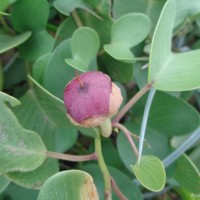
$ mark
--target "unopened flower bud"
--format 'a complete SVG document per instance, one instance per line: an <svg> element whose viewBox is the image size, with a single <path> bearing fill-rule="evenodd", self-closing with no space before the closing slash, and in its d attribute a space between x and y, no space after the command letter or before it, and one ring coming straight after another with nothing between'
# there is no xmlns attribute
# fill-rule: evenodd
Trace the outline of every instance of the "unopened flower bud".
<svg viewBox="0 0 200 200"><path fill-rule="evenodd" d="M107 75L102 72L94 71L84 73L79 76L75 77L73 80L68 83L64 91L64 101L67 111L67 115L73 124L78 125L84 127L94 127L99 126L106 122L108 118L109 120L113 116L117 114L119 108L123 100L120 89L119 87L115 85Z"/></svg>

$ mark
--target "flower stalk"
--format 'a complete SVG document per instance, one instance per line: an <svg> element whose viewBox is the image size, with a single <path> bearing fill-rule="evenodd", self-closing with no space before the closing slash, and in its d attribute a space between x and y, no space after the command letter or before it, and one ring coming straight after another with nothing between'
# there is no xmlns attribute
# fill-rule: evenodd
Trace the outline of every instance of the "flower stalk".
<svg viewBox="0 0 200 200"><path fill-rule="evenodd" d="M96 127L97 137L95 139L95 152L98 158L97 160L101 171L103 176L105 189L104 194L104 199L107 200L112 200L112 194L111 190L112 192L111 181L111 177L108 170L105 162L103 157L101 143L101 138L100 129L97 129Z"/></svg>

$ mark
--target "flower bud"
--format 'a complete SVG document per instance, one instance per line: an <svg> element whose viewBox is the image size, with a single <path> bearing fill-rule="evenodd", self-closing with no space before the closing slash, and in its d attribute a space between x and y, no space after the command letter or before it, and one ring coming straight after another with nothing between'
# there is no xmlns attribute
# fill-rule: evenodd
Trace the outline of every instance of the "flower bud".
<svg viewBox="0 0 200 200"><path fill-rule="evenodd" d="M120 89L119 87L115 85L107 75L101 72L94 71L84 73L79 76L75 77L73 80L68 83L64 91L64 101L67 111L67 115L73 124L78 125L84 127L94 127L102 125L106 120L117 114L119 108L123 100Z"/></svg>

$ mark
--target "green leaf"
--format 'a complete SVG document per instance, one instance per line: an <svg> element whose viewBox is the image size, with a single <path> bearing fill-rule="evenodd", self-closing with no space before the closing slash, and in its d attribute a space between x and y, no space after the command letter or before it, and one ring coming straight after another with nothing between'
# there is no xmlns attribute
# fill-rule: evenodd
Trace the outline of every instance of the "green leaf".
<svg viewBox="0 0 200 200"><path fill-rule="evenodd" d="M187 20L187 18L191 17L199 13L200 7L200 1L198 0L194 0L190 2L189 2L186 0L182 0L180 1L176 1L177 7L176 5L177 10L176 8L177 14L176 12L175 27L176 27L181 24L184 20Z"/></svg>
<svg viewBox="0 0 200 200"><path fill-rule="evenodd" d="M17 106L21 104L21 102L15 98L7 94L0 91L0 103L3 102L1 103L6 102L8 103L13 107Z"/></svg>
<svg viewBox="0 0 200 200"><path fill-rule="evenodd" d="M52 55L53 54L50 53L46 54L40 57L35 61L32 69L32 73L33 77L38 83L42 84L43 80L44 73L50 59Z"/></svg>
<svg viewBox="0 0 200 200"><path fill-rule="evenodd" d="M63 19L62 23L59 26L56 32L55 39L56 37L56 42L55 40L56 46L64 40L71 38L73 34L77 28L77 26L72 16L67 17L64 21Z"/></svg>
<svg viewBox="0 0 200 200"><path fill-rule="evenodd" d="M1 113L4 117L0 119L0 160L1 164L0 169L0 174L3 174L7 172L14 171L30 171L35 169L43 163L46 158L45 153L46 149L41 139L37 133L24 129L19 123L15 116L7 106L2 102L0 102L0 107Z"/></svg>
<svg viewBox="0 0 200 200"><path fill-rule="evenodd" d="M66 110L62 101L51 94L39 85L34 79L30 78L30 79L34 85L32 89L28 91L26 95L21 98L22 105L13 109L19 119L21 123L24 127L38 132L41 136L48 150L53 151L60 148L59 143L57 147L56 138L61 137L63 133L58 133L59 129L60 130L64 131L68 141L68 147L76 142L77 134L76 127L71 124L66 116ZM10 179L18 184L28 188L40 188L45 181L59 170L57 160L53 159L46 159L48 160L42 164L39 168L31 172L27 173L18 173L20 172L6 174ZM55 136L55 134L59 134L59 136Z"/></svg>
<svg viewBox="0 0 200 200"><path fill-rule="evenodd" d="M26 172L10 172L6 174L5 175L6 178L20 186L24 188L33 189L40 189L46 180L51 176L59 171L59 167L56 160L48 158L41 166L36 169L32 171Z"/></svg>
<svg viewBox="0 0 200 200"><path fill-rule="evenodd" d="M144 145L143 150L143 154L148 155L153 155L159 158L160 159L164 159L169 153L170 155L171 149L169 144L169 140L166 135L164 135L158 134L158 132L148 127L147 127ZM125 165L128 170L132 172L130 165L136 162L137 158L134 153L132 148L125 135L120 131L118 136L117 139L117 148L121 159ZM141 125L140 123L135 123L132 121L124 123L124 126L129 129L132 133L139 137ZM133 137L134 143L135 141L136 146L138 146L139 141Z"/></svg>
<svg viewBox="0 0 200 200"><path fill-rule="evenodd" d="M26 32L19 35L13 36L2 34L0 34L0 42L1 44L0 49L0 53L2 53L15 47L26 41L31 35L31 32L29 31Z"/></svg>
<svg viewBox="0 0 200 200"><path fill-rule="evenodd" d="M74 126L73 127L61 128L58 127L55 131L55 135L56 139L55 138L56 142L55 140L56 146L56 152L65 152L73 146L76 142L78 137L77 130Z"/></svg>
<svg viewBox="0 0 200 200"><path fill-rule="evenodd" d="M109 75L112 79L113 80L118 81L122 83L126 83L132 80L133 80L134 71L133 67L134 68L133 64L127 63L122 62L113 58L109 55L107 54L103 54L99 59L101 63L101 66L105 65L107 72L108 70Z"/></svg>
<svg viewBox="0 0 200 200"><path fill-rule="evenodd" d="M92 8L86 1L82 0L56 0L54 3L54 7L60 12L65 15L69 16L71 12L75 10L76 8L80 8L85 10L92 14L93 15L99 18L100 18L96 13L92 11Z"/></svg>
<svg viewBox="0 0 200 200"><path fill-rule="evenodd" d="M189 154L189 156L193 163L195 164L199 171L200 171L200 161L199 157L200 153L200 146L197 147L192 151L193 152Z"/></svg>
<svg viewBox="0 0 200 200"><path fill-rule="evenodd" d="M99 19L95 17L92 15L86 14L82 12L80 12L79 15L83 22L85 26L87 26L95 30L98 34L100 38L100 49L102 49L104 44L109 43L111 39L110 37L111 27L113 23L113 20L109 18L104 18L104 20Z"/></svg>
<svg viewBox="0 0 200 200"><path fill-rule="evenodd" d="M51 177L46 181L44 185L40 191L37 199L40 200L70 200L74 199L79 200L83 200L94 199L98 200L99 199L97 191L92 178L88 173L82 171L76 170L70 170L66 171L60 172Z"/></svg>
<svg viewBox="0 0 200 200"><path fill-rule="evenodd" d="M44 72L43 80L43 84L45 88L58 98L63 99L63 92L65 87L68 82L74 78L75 74L74 69L72 68L64 62L64 59L71 56L70 40L64 40L57 46L53 52L51 57L46 68Z"/></svg>
<svg viewBox="0 0 200 200"><path fill-rule="evenodd" d="M142 200L142 194L137 185L127 176L120 170L113 167L109 167L108 165L108 169L111 175L114 179L120 189L125 196L130 200ZM99 197L100 199L104 199L104 187L102 174L98 165L96 164L89 164L81 167L81 170L83 170L87 172L92 175L93 179L98 191ZM119 200L119 199L116 194L112 190L112 200Z"/></svg>
<svg viewBox="0 0 200 200"><path fill-rule="evenodd" d="M166 180L166 176L164 168L162 163L157 157L148 155L145 155L141 157L141 159L140 163L136 163L136 164L131 166L134 173L137 178L144 187L152 191L156 192L161 191L164 187Z"/></svg>
<svg viewBox="0 0 200 200"><path fill-rule="evenodd" d="M21 187L12 183L11 183L1 195L0 193L0 200L2 196L3 200L7 198L9 198L11 200L26 200L24 199L32 200L36 200L38 195L38 190L32 190Z"/></svg>
<svg viewBox="0 0 200 200"><path fill-rule="evenodd" d="M0 11L4 11L12 4L17 0L3 0L5 1L1 1L0 7ZM1 19L1 15L0 17Z"/></svg>
<svg viewBox="0 0 200 200"><path fill-rule="evenodd" d="M106 52L116 59L124 61L133 61L134 57L130 49L134 46L138 44L145 39L149 32L151 27L151 23L148 17L142 14L130 13L132 14L127 14L121 17L113 24L111 32L111 44L107 45L103 45Z"/></svg>
<svg viewBox="0 0 200 200"><path fill-rule="evenodd" d="M154 0L149 1L143 0L129 0L123 1L117 0L113 2L113 16L115 16L115 18L118 18L128 13L134 12L132 13L142 13L150 17L152 24L152 30L150 31L153 31L155 27L161 11L164 4L166 0L158 0L160 1Z"/></svg>
<svg viewBox="0 0 200 200"><path fill-rule="evenodd" d="M96 58L96 55L100 45L99 37L97 33L92 29L87 27L83 27L76 30L72 37L71 42L71 46L73 59L65 59L65 62L76 69L80 70L81 71L87 71L91 62ZM87 48L87 52L86 50Z"/></svg>
<svg viewBox="0 0 200 200"><path fill-rule="evenodd" d="M2 193L8 186L10 182L10 181L3 176L0 176L0 193Z"/></svg>
<svg viewBox="0 0 200 200"><path fill-rule="evenodd" d="M11 20L12 24L15 29L16 30L20 32L28 31L37 32L45 29L46 27L47 22L49 14L49 6L47 1L45 0L33 0L35 1L29 0L19 0L13 5L11 15Z"/></svg>
<svg viewBox="0 0 200 200"><path fill-rule="evenodd" d="M199 113L189 104L181 99L163 92L161 92L157 91L154 97L154 99L152 103L149 115L149 117L147 125L148 127L154 130L158 133L169 137L176 135L182 135L187 134L192 132L197 128L199 127L200 120ZM140 99L134 106L131 111L132 111L133 120L139 122L137 121L141 121L143 116L144 108L146 101L147 95L146 95ZM188 123L188 118L190 119L190 123Z"/></svg>
<svg viewBox="0 0 200 200"><path fill-rule="evenodd" d="M184 154L177 160L177 162L175 174L174 176L176 180L180 185L180 186L193 193L199 193L200 189L200 174L198 170L194 164L191 160L189 160L191 159Z"/></svg>
<svg viewBox="0 0 200 200"><path fill-rule="evenodd" d="M150 55L149 72L148 82L150 83L153 82L153 87L159 90L174 91L178 91L191 90L200 87L200 77L197 75L200 74L200 67L199 69L200 62L200 58L198 55L200 54L200 50L192 51L183 53L173 54L171 51L171 41L173 28L175 19L176 9L176 3L174 0L170 0L166 2L161 14L153 37Z"/></svg>
<svg viewBox="0 0 200 200"><path fill-rule="evenodd" d="M35 60L41 56L48 53L52 51L54 44L54 38L45 30L38 32L31 36L31 38L21 45L19 50L22 57L29 60Z"/></svg>
<svg viewBox="0 0 200 200"><path fill-rule="evenodd" d="M3 69L0 61L0 90L2 90L3 86L4 78Z"/></svg>
<svg viewBox="0 0 200 200"><path fill-rule="evenodd" d="M104 17L106 18L110 18L112 10L112 6L113 2L111 4L109 1L105 0L101 0L98 5L94 5L94 9L95 7L99 13ZM90 4L94 2L89 1L88 3L90 3Z"/></svg>

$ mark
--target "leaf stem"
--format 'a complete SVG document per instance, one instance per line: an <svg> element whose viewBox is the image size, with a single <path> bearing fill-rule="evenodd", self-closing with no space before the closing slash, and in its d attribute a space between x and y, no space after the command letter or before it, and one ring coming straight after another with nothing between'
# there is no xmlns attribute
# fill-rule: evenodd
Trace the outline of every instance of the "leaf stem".
<svg viewBox="0 0 200 200"><path fill-rule="evenodd" d="M81 20L76 11L75 9L73 12L72 10L72 15L78 27L83 27L83 24Z"/></svg>
<svg viewBox="0 0 200 200"><path fill-rule="evenodd" d="M140 158L141 160L143 146L145 134L147 122L148 118L151 105L154 95L156 91L154 88L151 88L151 89L149 93L145 107L144 113L142 121L140 136L139 145L139 150L138 163L140 163Z"/></svg>
<svg viewBox="0 0 200 200"><path fill-rule="evenodd" d="M147 84L137 93L135 93L137 94L133 96L129 101L121 110L118 114L113 121L113 123L118 123L120 120L133 105L152 87L153 82L148 84Z"/></svg>
<svg viewBox="0 0 200 200"><path fill-rule="evenodd" d="M111 182L112 188L113 190L120 200L128 200L128 199L120 190L113 177L111 177Z"/></svg>
<svg viewBox="0 0 200 200"><path fill-rule="evenodd" d="M75 162L88 161L93 160L97 160L97 155L94 153L87 155L78 156L76 155L65 154L54 152L47 151L46 154L47 157L55 158L58 159L70 161Z"/></svg>
<svg viewBox="0 0 200 200"><path fill-rule="evenodd" d="M105 200L112 200L111 183L110 175L104 160L102 152L101 142L100 129L95 129L97 133L97 137L95 139L95 152L98 158L98 163L104 179L105 190L104 195Z"/></svg>
<svg viewBox="0 0 200 200"><path fill-rule="evenodd" d="M115 123L114 122L113 127L115 127L119 129L124 133L128 140L137 158L138 158L139 152L138 154L138 150L135 144L132 139L131 135L133 135L131 133L126 127L119 123Z"/></svg>

